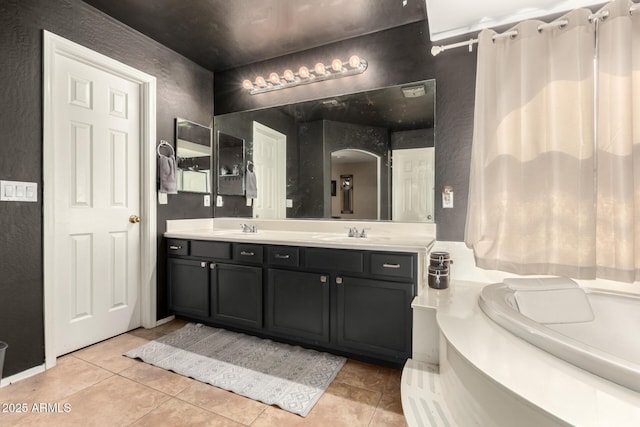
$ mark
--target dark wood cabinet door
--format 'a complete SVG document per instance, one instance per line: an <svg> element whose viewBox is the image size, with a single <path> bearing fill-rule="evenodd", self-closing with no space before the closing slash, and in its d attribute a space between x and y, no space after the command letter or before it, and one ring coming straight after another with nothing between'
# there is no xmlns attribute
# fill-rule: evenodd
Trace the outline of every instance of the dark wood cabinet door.
<svg viewBox="0 0 640 427"><path fill-rule="evenodd" d="M267 328L270 332L287 337L297 338L310 342L328 343L330 337L329 332L330 298L330 277L326 274L313 273L273 269L268 269L267 301L266 316Z"/></svg>
<svg viewBox="0 0 640 427"><path fill-rule="evenodd" d="M213 263L211 270L211 303L212 317L215 322L258 329L263 327L263 296L262 267Z"/></svg>
<svg viewBox="0 0 640 427"><path fill-rule="evenodd" d="M209 263L203 261L168 258L167 271L168 276L169 304L171 310L177 314L181 314L201 318L205 318L209 317Z"/></svg>
<svg viewBox="0 0 640 427"><path fill-rule="evenodd" d="M336 340L338 345L346 349L352 349L364 354L383 357L392 360L402 360L411 356L412 315L411 304L414 294L414 284L406 283L339 276L335 279L336 299Z"/></svg>

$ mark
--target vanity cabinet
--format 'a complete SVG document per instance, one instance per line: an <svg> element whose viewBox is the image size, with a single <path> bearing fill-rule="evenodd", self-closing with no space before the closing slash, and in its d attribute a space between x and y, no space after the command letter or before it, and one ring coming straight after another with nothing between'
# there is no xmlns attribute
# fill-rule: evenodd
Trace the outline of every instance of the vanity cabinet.
<svg viewBox="0 0 640 427"><path fill-rule="evenodd" d="M364 354L399 360L406 360L411 354L411 341L412 315L410 307L414 295L412 283L407 283L342 276L335 278L336 300L336 321L335 334L337 345Z"/></svg>
<svg viewBox="0 0 640 427"><path fill-rule="evenodd" d="M328 343L330 336L329 332L330 300L330 278L328 274L272 269L268 269L267 306L266 312L267 316L267 330L275 334L288 338L295 338L312 343Z"/></svg>
<svg viewBox="0 0 640 427"><path fill-rule="evenodd" d="M225 242L168 239L168 280L170 308L175 314L217 326L227 326L253 333L347 355L388 362L398 366L402 365L411 354L412 319L411 302L416 293L417 269L417 254L365 250L324 248Z"/></svg>
<svg viewBox="0 0 640 427"><path fill-rule="evenodd" d="M263 291L262 268L258 267L217 263L212 263L210 281L211 297L210 301L211 317L215 322L254 329L260 329L263 325L262 309L263 305Z"/></svg>
<svg viewBox="0 0 640 427"><path fill-rule="evenodd" d="M209 264L205 261L182 259L169 257L167 264L167 277L168 283L172 284L169 288L169 307L173 312L199 318L205 318L209 317Z"/></svg>

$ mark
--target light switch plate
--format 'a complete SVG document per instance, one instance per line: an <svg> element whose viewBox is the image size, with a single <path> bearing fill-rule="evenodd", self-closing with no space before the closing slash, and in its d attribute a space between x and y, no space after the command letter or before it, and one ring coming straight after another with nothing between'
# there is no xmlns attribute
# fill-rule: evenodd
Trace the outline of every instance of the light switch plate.
<svg viewBox="0 0 640 427"><path fill-rule="evenodd" d="M37 202L38 191L37 188L38 184L34 182L28 182L12 181L0 180L0 201L14 201L33 202Z"/></svg>
<svg viewBox="0 0 640 427"><path fill-rule="evenodd" d="M223 205L223 200L221 196L219 194L216 198L216 207L222 207Z"/></svg>
<svg viewBox="0 0 640 427"><path fill-rule="evenodd" d="M158 203L161 205L166 205L168 202L168 198L167 193L159 192L158 195Z"/></svg>
<svg viewBox="0 0 640 427"><path fill-rule="evenodd" d="M211 199L209 194L205 195L204 194L203 202L205 207L209 207L211 204Z"/></svg>
<svg viewBox="0 0 640 427"><path fill-rule="evenodd" d="M293 206L293 200L291 199L286 199L286 207L288 208L292 208Z"/></svg>

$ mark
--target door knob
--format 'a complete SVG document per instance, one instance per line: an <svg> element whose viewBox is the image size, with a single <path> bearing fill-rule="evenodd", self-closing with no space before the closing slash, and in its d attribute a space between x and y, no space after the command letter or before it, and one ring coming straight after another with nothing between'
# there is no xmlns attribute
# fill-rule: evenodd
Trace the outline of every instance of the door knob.
<svg viewBox="0 0 640 427"><path fill-rule="evenodd" d="M133 224L141 222L140 221L140 217L136 215L131 215L129 218L129 222Z"/></svg>

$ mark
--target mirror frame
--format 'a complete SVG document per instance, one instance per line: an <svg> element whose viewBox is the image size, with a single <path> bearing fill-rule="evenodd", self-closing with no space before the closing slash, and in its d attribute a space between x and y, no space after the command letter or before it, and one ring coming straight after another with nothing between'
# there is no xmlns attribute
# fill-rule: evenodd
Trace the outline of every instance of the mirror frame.
<svg viewBox="0 0 640 427"><path fill-rule="evenodd" d="M207 191L186 190L182 189L183 183L181 179L178 182L178 191L182 193L212 194L212 174L211 172L213 161L212 157L213 153L212 147L213 145L213 128L208 126L203 125L187 119L176 117L174 123L175 139L176 143L175 147L176 159L176 165L178 170L184 170L180 165L181 157L179 156L180 150L180 140L189 143L202 145L208 147L208 155L199 157L208 157L209 169L200 169L203 171L209 171L207 174L207 181L206 183ZM203 144L202 141L198 141L187 139L184 134L180 132L181 128L180 123L187 123L192 126L196 126L208 130L209 132L208 144ZM198 169L198 164L193 165Z"/></svg>

